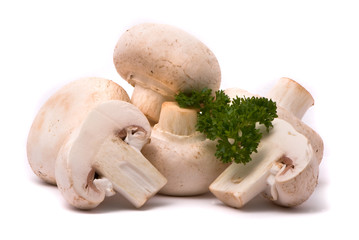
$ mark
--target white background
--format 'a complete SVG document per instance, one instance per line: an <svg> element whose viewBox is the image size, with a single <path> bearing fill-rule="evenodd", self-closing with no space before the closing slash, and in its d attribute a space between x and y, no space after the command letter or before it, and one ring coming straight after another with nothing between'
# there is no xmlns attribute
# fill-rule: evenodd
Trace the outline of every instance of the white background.
<svg viewBox="0 0 359 240"><path fill-rule="evenodd" d="M131 239L143 237L154 239L204 239L208 238L233 239L293 239L334 237L344 239L358 239L358 154L358 115L359 45L359 8L355 1L163 1L127 1L0 1L0 50L1 158L0 239L18 239L21 235L33 239L108 239ZM222 89L229 87L239 87L254 93L264 94L281 77L289 77L299 82L310 91L315 99L315 106L308 111L303 120L321 135L325 144L325 153L320 169L319 185L309 200L297 208L289 209L278 207L258 197L241 210L228 208L210 194L188 198L167 197L158 195L153 198L141 209L136 209L119 196L109 198L93 211L80 211L68 206L55 186L50 186L43 183L33 174L28 164L26 154L26 139L31 124L39 108L53 92L68 82L81 77L94 76L111 79L120 84L131 94L133 88L120 78L113 65L112 58L113 49L120 35L131 26L145 22L165 23L179 27L194 35L206 44L217 56L222 72Z"/></svg>

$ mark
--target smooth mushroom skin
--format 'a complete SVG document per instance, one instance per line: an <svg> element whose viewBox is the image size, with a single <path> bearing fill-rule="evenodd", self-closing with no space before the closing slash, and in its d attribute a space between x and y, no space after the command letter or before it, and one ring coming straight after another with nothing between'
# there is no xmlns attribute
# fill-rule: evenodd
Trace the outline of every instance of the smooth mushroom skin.
<svg viewBox="0 0 359 240"><path fill-rule="evenodd" d="M181 91L186 92L195 89L201 90L205 87L209 88L215 91L219 89L221 80L221 74L219 64L215 56L211 50L195 37L180 29L169 25L161 24L145 23L134 26L126 31L120 38L116 45L113 57L115 66L119 74L135 88L131 100L153 123L157 123L159 118L162 103L165 101L174 101L174 95Z"/></svg>
<svg viewBox="0 0 359 240"><path fill-rule="evenodd" d="M162 187L167 181L143 156L140 152L141 148L148 142L151 131L150 123L137 107L124 101L112 100L100 104L93 108L83 121L81 125L73 132L65 142L64 146L60 150L55 169L57 185L66 200L72 205L81 209L90 209L95 207L102 202L106 195L112 195L115 191L120 193L137 207L140 207ZM103 179L94 179L95 173L99 174Z"/></svg>
<svg viewBox="0 0 359 240"><path fill-rule="evenodd" d="M292 129L287 131L290 136L283 134L278 139L279 145L274 147L274 143L269 143L266 136L261 142L258 152L253 154L253 161L246 165L233 164L222 173L210 187L211 191L220 199L228 205L239 208L256 195L261 193L270 200L279 205L289 207L296 206L302 203L310 197L317 185L319 170L319 165L323 156L323 142L320 136L312 129L301 121L298 116L302 117L308 108L314 104L312 96L300 85L291 79L282 77L268 95L277 102L277 109L278 119L275 120L276 125ZM290 149L289 145L285 151L280 147L292 138L303 135L302 146L307 141L310 146L301 150L308 152L306 159L309 159L304 166L298 159L298 156L288 156ZM236 96L243 97L259 96L237 88L233 88L225 91L232 99ZM249 173L255 169L259 169L264 168L263 173ZM291 148L296 149L298 144L294 140ZM254 179L251 184L249 179L243 182L247 178ZM268 134L276 135L277 129L273 133ZM234 176L242 175L238 179ZM256 181L259 183L253 185ZM241 183L242 187L238 187ZM223 191L226 187L227 191Z"/></svg>
<svg viewBox="0 0 359 240"><path fill-rule="evenodd" d="M27 146L27 154L29 163L34 173L44 181L51 184L56 184L55 173L55 162L59 151L65 140L82 121L91 109L99 103L109 100L120 100L130 102L129 96L122 87L110 80L99 78L83 78L69 83L60 89L48 99L39 111L34 120L28 135Z"/></svg>
<svg viewBox="0 0 359 240"><path fill-rule="evenodd" d="M143 155L166 177L167 183L159 192L163 194L175 196L186 196L203 194L209 191L209 185L228 165L221 162L215 157L216 146L216 142L209 140L195 129L195 125L197 121L197 110L181 108L174 102L164 102L163 105L159 123L153 127L151 137L151 142L145 146L142 150Z"/></svg>

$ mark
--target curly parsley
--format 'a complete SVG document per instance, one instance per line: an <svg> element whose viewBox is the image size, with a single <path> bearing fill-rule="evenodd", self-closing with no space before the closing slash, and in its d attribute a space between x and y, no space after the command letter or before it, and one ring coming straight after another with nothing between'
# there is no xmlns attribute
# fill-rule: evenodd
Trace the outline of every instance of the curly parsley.
<svg viewBox="0 0 359 240"><path fill-rule="evenodd" d="M228 163L233 162L245 164L252 160L250 156L253 152L257 152L257 148L262 137L262 134L256 126L259 124L263 124L268 132L272 126L273 119L277 117L277 111L276 103L264 97L259 98L255 97L241 98L237 97L231 100L222 90L216 91L213 97L211 89L204 89L200 91L194 90L188 94L182 93L177 94L175 98L181 108L195 108L199 109L196 129L200 132L204 133L209 140L217 140L216 151L215 156L223 162Z"/></svg>

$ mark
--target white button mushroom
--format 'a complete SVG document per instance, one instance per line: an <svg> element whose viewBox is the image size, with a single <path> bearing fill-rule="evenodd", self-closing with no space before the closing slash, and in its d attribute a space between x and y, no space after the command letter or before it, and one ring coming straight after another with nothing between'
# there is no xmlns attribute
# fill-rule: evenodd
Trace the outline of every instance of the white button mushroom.
<svg viewBox="0 0 359 240"><path fill-rule="evenodd" d="M100 79L83 79L69 84L61 89L45 103L35 121L29 135L28 149L31 157L30 162L43 162L50 161L55 175L56 184L67 201L76 208L87 209L94 208L103 201L105 196L113 195L116 191L120 193L137 207L141 206L165 184L166 180L143 156L139 151L149 140L151 129L148 121L138 108L127 102L119 100L106 100L98 101L99 97L103 95L102 90L109 87L114 88L114 83ZM125 94L121 97L125 100L127 95L122 88L116 87L116 95ZM36 158L44 156L43 152L50 152L55 159ZM36 146L36 140L40 140L44 143L35 149L31 146ZM52 126L54 115L59 121L58 125ZM51 130L52 134L47 134L47 129ZM91 102L92 98L97 100Z"/></svg>
<svg viewBox="0 0 359 240"><path fill-rule="evenodd" d="M135 87L131 100L148 118L152 123L157 123L159 118L162 103L165 101L174 101L174 95L180 91L185 92L194 89L212 88L213 92L219 89L221 78L220 68L217 60L214 54L201 42L193 36L180 29L168 25L147 23L137 25L129 29L121 36L114 50L114 64L119 74L132 85Z"/></svg>
<svg viewBox="0 0 359 240"><path fill-rule="evenodd" d="M239 208L243 206L254 197L260 193L279 205L286 206L296 206L302 203L310 197L316 187L319 169L319 164L323 155L323 142L319 135L302 122L296 116L302 116L313 103L313 99L309 93L301 86L292 80L287 78L282 78L267 96L277 101L279 118L273 121L273 129L268 133L263 133L264 135L257 152L252 154L252 161L245 165L237 164L230 165L210 186L210 190L215 196L226 204L233 207ZM243 95L247 96L247 92L231 89L228 95ZM280 107L281 105L289 109ZM280 90L284 88L286 91Z"/></svg>
<svg viewBox="0 0 359 240"><path fill-rule="evenodd" d="M151 143L148 144L141 150L144 155L166 178L168 182L159 192L163 194L179 196L194 195L202 194L208 192L210 183L229 165L221 162L215 157L216 146L216 142L206 139L205 135L196 131L197 115L197 111L193 109L180 108L176 102L165 102L162 106L159 122L153 127L151 137Z"/></svg>

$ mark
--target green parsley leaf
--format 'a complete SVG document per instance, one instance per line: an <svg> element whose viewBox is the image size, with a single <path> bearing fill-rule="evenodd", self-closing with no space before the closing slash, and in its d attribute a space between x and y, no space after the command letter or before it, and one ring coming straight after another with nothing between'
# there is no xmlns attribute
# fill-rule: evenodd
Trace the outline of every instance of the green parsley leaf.
<svg viewBox="0 0 359 240"><path fill-rule="evenodd" d="M217 140L216 151L215 156L223 162L228 163L233 162L247 164L251 159L251 154L257 150L262 134L257 127L258 124L263 124L268 132L273 127L272 122L277 116L277 108L276 103L269 99L262 97L241 98L237 97L231 100L222 90L216 91L213 96L211 89L206 88L199 91L195 90L187 94L180 92L175 98L181 108L192 108L199 109L197 123L196 127L197 131L204 133L209 140Z"/></svg>

